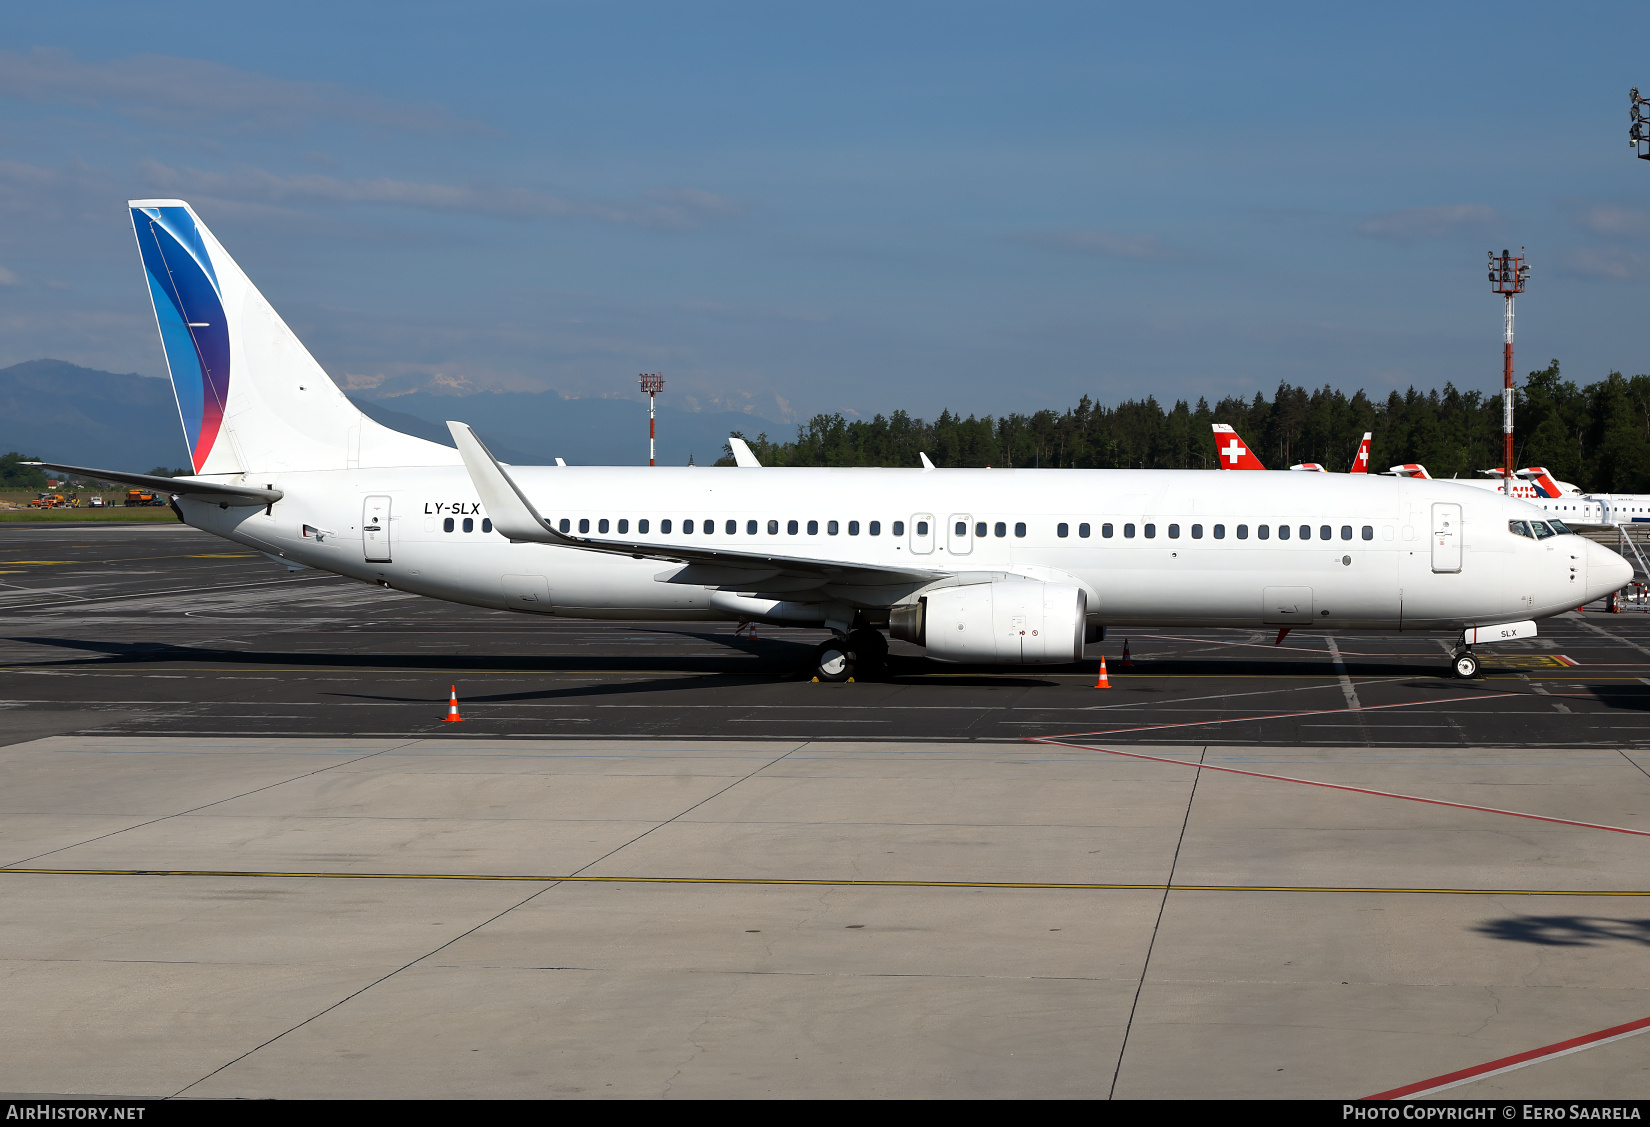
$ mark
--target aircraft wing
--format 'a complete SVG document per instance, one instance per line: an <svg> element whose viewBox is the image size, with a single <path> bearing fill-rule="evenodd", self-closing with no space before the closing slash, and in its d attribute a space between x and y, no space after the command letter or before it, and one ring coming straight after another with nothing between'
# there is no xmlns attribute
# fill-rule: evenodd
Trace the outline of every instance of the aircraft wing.
<svg viewBox="0 0 1650 1127"><path fill-rule="evenodd" d="M702 565L687 578L710 586L763 583L779 576L857 586L878 586L910 581L927 582L951 573L946 571L824 560L782 554L682 545L662 545L562 533L540 513L467 424L451 421L447 422L467 470L494 528L511 540L543 543L638 558Z"/></svg>
<svg viewBox="0 0 1650 1127"><path fill-rule="evenodd" d="M268 506L284 497L282 490L242 485L236 485L189 478L172 478L155 475L74 466L45 462L25 462L21 464L59 471L96 479L117 481L146 487L167 495L236 506Z"/></svg>

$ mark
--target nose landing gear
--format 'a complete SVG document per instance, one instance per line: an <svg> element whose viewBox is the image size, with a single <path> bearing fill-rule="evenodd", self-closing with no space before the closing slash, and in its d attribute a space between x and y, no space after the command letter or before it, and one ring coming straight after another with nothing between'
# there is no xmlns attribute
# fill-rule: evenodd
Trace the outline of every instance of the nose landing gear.
<svg viewBox="0 0 1650 1127"><path fill-rule="evenodd" d="M1480 668L1479 659L1468 649L1463 648L1457 650L1452 657L1452 671L1458 679L1472 679L1478 676Z"/></svg>

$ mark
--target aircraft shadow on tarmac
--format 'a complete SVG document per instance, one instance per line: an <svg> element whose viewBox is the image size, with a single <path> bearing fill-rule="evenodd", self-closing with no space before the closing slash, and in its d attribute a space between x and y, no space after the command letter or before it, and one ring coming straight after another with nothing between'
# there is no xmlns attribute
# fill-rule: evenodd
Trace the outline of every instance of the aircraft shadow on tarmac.
<svg viewBox="0 0 1650 1127"><path fill-rule="evenodd" d="M55 637L11 637L10 641L79 651L92 655L71 663L76 665L196 663L253 667L286 666L341 670L543 673L661 674L660 665L669 664L669 673L692 673L681 686L703 685L705 675L718 675L740 683L791 681L805 677L813 642L766 638L754 643L713 634L691 634L684 637L726 645L727 656L652 654L489 655L447 654L404 654L242 650L152 642L131 643ZM1059 682L1029 674L1019 667L1003 667L1006 673L993 674L989 668L969 667L965 673L950 673L958 668L918 656L890 655L887 669L875 679L887 683L926 681L941 673L946 684L958 686L1047 687ZM503 701L589 695L596 687L586 687L474 699ZM654 680L639 684L599 686L606 692L645 691L660 689L662 681ZM378 700L398 700L404 698L358 694L333 694ZM61 659L28 664L63 666ZM1065 666L1058 669L1066 673L1084 666Z"/></svg>
<svg viewBox="0 0 1650 1127"><path fill-rule="evenodd" d="M10 637L13 642L78 651L89 655L74 664L141 663L182 663L403 671L549 673L574 671L615 675L659 673L662 664L671 672L696 675L684 684L701 684L705 674L747 681L793 680L806 674L814 640L770 636L754 641L711 632L671 632L676 638L725 647L720 655L652 653L506 654L429 653L425 654L248 650L147 641L133 643L66 637ZM1326 657L1139 659L1132 670L1110 669L1117 687L1139 692L1162 692L1163 688L1145 683L1148 678L1254 677L1259 676L1335 678L1339 673ZM896 651L889 653L887 668L873 679L884 684L943 682L957 687L1043 687L1061 683L1016 666L955 666ZM1365 660L1347 667L1356 677L1421 678L1413 687L1430 689L1449 674L1442 662ZM1650 685L1576 685L1608 708L1650 711ZM1097 657L1080 664L1048 667L1047 673L1069 675L1096 669ZM1491 670L1487 678L1471 683L1480 688L1515 681L1516 674ZM604 686L611 691L657 689L659 681L637 686ZM591 690L587 687L539 695L579 695ZM61 659L28 664L63 665Z"/></svg>
<svg viewBox="0 0 1650 1127"><path fill-rule="evenodd" d="M1650 947L1650 919L1627 919L1563 915L1550 916L1517 916L1486 921L1475 926L1474 931L1491 938L1544 946L1596 946L1612 942L1627 942Z"/></svg>

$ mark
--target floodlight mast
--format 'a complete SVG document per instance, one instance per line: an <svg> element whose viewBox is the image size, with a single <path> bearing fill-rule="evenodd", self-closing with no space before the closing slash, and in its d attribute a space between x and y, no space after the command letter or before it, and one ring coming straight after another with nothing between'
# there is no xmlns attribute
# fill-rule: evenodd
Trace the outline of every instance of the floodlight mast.
<svg viewBox="0 0 1650 1127"><path fill-rule="evenodd" d="M655 420L654 401L657 394L662 391L664 380L661 373L650 374L644 373L639 376L640 389L649 395L649 466L655 466Z"/></svg>
<svg viewBox="0 0 1650 1127"><path fill-rule="evenodd" d="M1641 159L1650 160L1650 100L1640 96L1638 89L1635 87L1630 90L1630 116L1629 145L1635 149L1637 156Z"/></svg>
<svg viewBox="0 0 1650 1127"><path fill-rule="evenodd" d="M1504 331L1504 405L1503 418L1504 440L1503 492L1510 496L1514 476L1513 455L1513 409L1514 395L1513 372L1514 303L1516 294L1523 292L1529 275L1529 268L1525 261L1523 247L1519 256L1512 256L1505 248L1499 258L1489 251L1489 277L1493 291L1505 298Z"/></svg>

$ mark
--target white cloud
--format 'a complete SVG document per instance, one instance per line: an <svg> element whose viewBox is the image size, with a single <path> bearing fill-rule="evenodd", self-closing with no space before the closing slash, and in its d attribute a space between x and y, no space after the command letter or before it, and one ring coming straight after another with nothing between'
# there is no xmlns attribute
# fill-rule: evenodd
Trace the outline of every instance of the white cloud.
<svg viewBox="0 0 1650 1127"><path fill-rule="evenodd" d="M1187 255L1163 244L1155 235L1130 235L1098 230L1068 230L1024 233L1013 236L1017 241L1041 248L1079 253L1100 257L1163 261L1184 259Z"/></svg>
<svg viewBox="0 0 1650 1127"><path fill-rule="evenodd" d="M1576 215L1578 225L1596 234L1607 236L1634 236L1650 234L1650 212L1644 209L1605 204L1597 204L1585 208Z"/></svg>
<svg viewBox="0 0 1650 1127"><path fill-rule="evenodd" d="M298 201L403 206L428 210L462 212L516 219L553 218L581 218L652 229L685 230L740 214L742 207L733 199L694 189L656 190L630 200L583 200L522 188L424 183L386 178L346 180L324 174L306 173L285 176L245 165L227 173L172 167L147 159L138 164L138 173L156 190L218 197L238 201L255 200L272 204Z"/></svg>
<svg viewBox="0 0 1650 1127"><path fill-rule="evenodd" d="M0 286L14 286L20 284L21 279L13 272L0 265Z"/></svg>
<svg viewBox="0 0 1650 1127"><path fill-rule="evenodd" d="M1457 234L1483 229L1498 219L1499 215L1493 208L1480 204L1463 204L1450 206L1409 208L1381 213L1371 217L1358 225L1358 232L1368 236L1399 241L1442 238Z"/></svg>
<svg viewBox="0 0 1650 1127"><path fill-rule="evenodd" d="M1562 250L1558 257L1558 268L1560 272L1583 277L1617 281L1650 279L1650 254L1617 247L1573 247Z"/></svg>
<svg viewBox="0 0 1650 1127"><path fill-rule="evenodd" d="M179 127L198 127L203 120L236 122L244 129L285 131L320 122L341 122L421 133L492 133L484 124L462 118L439 106L409 104L376 97L338 83L286 80L209 61L153 55L103 61L83 61L64 51L37 47L29 52L0 51L0 95L37 103L111 109L123 115Z"/></svg>

